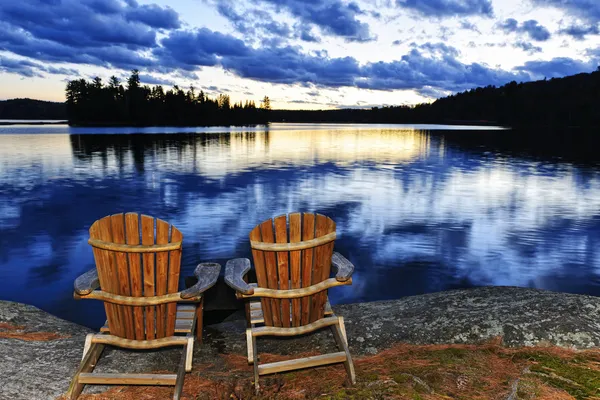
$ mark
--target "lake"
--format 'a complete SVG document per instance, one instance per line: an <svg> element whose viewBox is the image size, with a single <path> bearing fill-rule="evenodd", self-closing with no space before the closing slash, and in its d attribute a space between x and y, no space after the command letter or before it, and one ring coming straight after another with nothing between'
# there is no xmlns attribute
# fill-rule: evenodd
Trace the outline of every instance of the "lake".
<svg viewBox="0 0 600 400"><path fill-rule="evenodd" d="M551 157L513 148L486 144L488 138L507 138L511 131L472 127L389 125L273 124L266 128L71 128L65 125L39 126L0 126L0 298L34 305L66 319L97 328L104 322L101 302L72 300L73 279L95 266L87 229L97 219L113 213L135 211L162 218L178 227L184 234L182 283L200 261L225 262L232 257L251 257L248 235L253 226L270 217L294 211L317 211L336 220L338 236L335 248L356 265L353 286L330 289L332 304L382 300L451 289L490 285L510 285L600 296L600 168L595 163L580 163L564 157Z"/></svg>

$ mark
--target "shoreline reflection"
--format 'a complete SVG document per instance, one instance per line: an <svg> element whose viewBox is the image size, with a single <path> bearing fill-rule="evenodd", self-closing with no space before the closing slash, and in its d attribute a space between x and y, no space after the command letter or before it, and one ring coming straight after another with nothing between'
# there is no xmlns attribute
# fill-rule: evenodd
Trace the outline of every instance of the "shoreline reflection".
<svg viewBox="0 0 600 400"><path fill-rule="evenodd" d="M232 257L250 257L248 234L257 221L292 211L316 211L332 217L339 227L336 248L356 265L355 285L331 290L332 303L382 300L443 290L486 285L510 285L600 295L600 189L599 170L560 162L547 162L498 153L468 151L455 144L449 136L414 129L337 129L234 132L229 134L27 135L1 135L0 155L0 289L5 299L33 304L69 320L95 327L102 323L102 304L92 312L71 297L73 279L94 266L87 230L94 220L116 212L136 211L162 218L177 226L184 234L183 279L199 261L225 262Z"/></svg>

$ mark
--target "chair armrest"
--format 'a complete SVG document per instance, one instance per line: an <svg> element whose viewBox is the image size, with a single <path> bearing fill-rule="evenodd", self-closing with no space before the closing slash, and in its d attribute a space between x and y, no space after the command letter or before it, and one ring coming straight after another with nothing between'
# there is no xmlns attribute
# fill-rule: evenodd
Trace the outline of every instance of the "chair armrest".
<svg viewBox="0 0 600 400"><path fill-rule="evenodd" d="M338 252L334 252L332 256L332 265L334 268L336 273L336 277L335 277L337 281L344 282L350 279L352 275L355 268L353 264Z"/></svg>
<svg viewBox="0 0 600 400"><path fill-rule="evenodd" d="M250 260L246 258L236 258L228 261L226 265L225 278L225 283L238 292L246 295L250 295L254 293L254 288L244 281L244 277L251 268Z"/></svg>
<svg viewBox="0 0 600 400"><path fill-rule="evenodd" d="M183 299L188 299L198 297L204 292L213 286L214 286L219 276L221 265L217 263L201 263L195 268L194 274L199 281L193 286L185 290L180 292L180 297Z"/></svg>
<svg viewBox="0 0 600 400"><path fill-rule="evenodd" d="M77 278L74 283L74 289L77 294L81 296L84 296L89 294L96 289L100 288L100 284L97 270L95 268L83 274Z"/></svg>

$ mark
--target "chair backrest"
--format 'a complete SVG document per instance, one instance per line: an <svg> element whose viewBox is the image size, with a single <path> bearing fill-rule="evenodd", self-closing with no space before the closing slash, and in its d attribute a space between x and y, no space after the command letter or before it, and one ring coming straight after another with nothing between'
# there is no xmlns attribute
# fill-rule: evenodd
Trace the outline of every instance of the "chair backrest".
<svg viewBox="0 0 600 400"><path fill-rule="evenodd" d="M250 234L252 253L259 287L282 290L303 288L319 283L329 278L334 244L336 225L332 219L320 214L304 213L290 213L289 216L283 215L265 221L255 227ZM327 299L327 290L312 295L294 299L261 299L265 325L277 327L296 327L308 324L323 318ZM289 243L292 250L268 251L268 243Z"/></svg>
<svg viewBox="0 0 600 400"><path fill-rule="evenodd" d="M121 214L104 217L94 222L90 229L90 244L92 245L101 288L104 292L132 297L149 297L178 292L180 270L182 235L178 229L159 219L134 213ZM110 334L124 338L139 340L150 340L174 335L176 315L176 303L153 306L138 306L118 305L105 302L105 306Z"/></svg>

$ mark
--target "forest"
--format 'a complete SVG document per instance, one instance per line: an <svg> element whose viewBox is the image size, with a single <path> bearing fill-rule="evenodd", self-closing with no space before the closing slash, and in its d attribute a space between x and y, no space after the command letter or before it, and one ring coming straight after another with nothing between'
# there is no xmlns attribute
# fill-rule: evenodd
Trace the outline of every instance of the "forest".
<svg viewBox="0 0 600 400"><path fill-rule="evenodd" d="M490 86L476 88L439 99L430 104L420 104L412 106L397 106L375 107L368 109L344 109L317 111L273 110L270 122L350 122L373 123L424 123L497 125L516 127L600 127L600 113L597 108L600 103L600 66L597 71L590 73L583 73L562 78L555 78L523 83L511 82L500 87Z"/></svg>
<svg viewBox="0 0 600 400"><path fill-rule="evenodd" d="M133 70L124 87L118 78L113 76L106 85L97 77L90 81L83 79L69 81L66 88L66 101L69 124L73 126L190 126L213 125L244 125L267 124L269 119L270 101L266 95L258 108L253 100L231 104L230 95L221 94L215 99L211 99L203 91L197 92L193 86L186 91L177 86L165 91L161 85L152 86L141 85L139 71Z"/></svg>
<svg viewBox="0 0 600 400"><path fill-rule="evenodd" d="M0 101L0 119L31 120L31 119L46 120L67 120L66 107L64 103L19 98L2 101Z"/></svg>
<svg viewBox="0 0 600 400"><path fill-rule="evenodd" d="M176 86L166 91L160 86L141 86L138 71L133 71L125 86L114 76L106 85L98 77L90 82L83 79L69 81L67 85L67 103L55 103L24 99L17 99L0 102L0 119L68 119L71 125L238 125L265 124L269 122L410 123L500 125L514 127L558 128L571 127L600 127L600 67L595 72L523 83L511 82L499 87L492 86L480 87L438 99L434 102L412 105L373 107L368 109L300 110L271 110L270 99L265 97L258 108L253 101L231 104L230 96L221 94L213 100L203 92L196 93L193 87L185 91Z"/></svg>

